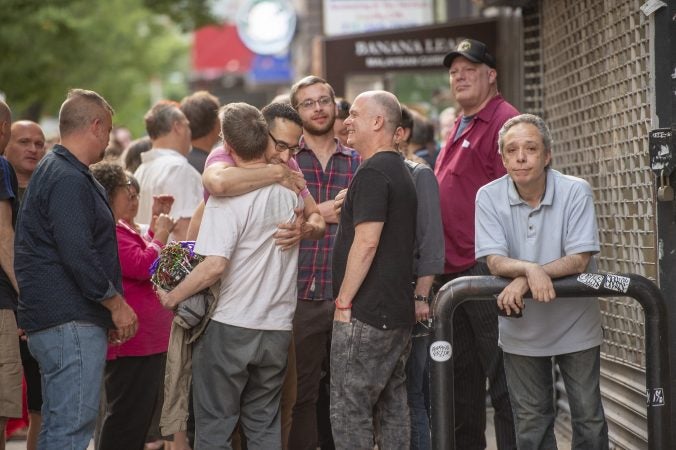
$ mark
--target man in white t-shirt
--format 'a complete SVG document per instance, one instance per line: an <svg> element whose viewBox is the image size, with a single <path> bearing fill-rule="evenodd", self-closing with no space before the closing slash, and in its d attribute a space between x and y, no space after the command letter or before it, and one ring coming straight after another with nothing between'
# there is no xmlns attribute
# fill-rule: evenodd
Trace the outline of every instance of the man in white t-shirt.
<svg viewBox="0 0 676 450"><path fill-rule="evenodd" d="M211 285L220 278L221 284L218 305L204 335L193 348L193 385L196 428L196 448L229 448L231 435L239 419L250 449L281 449L280 400L296 302L296 283L298 248L282 249L274 243L279 223L296 220L295 208L302 208L302 197L292 191L276 183L236 197L209 197L194 250L206 258L172 292L159 292L163 305L172 309L189 296ZM268 129L262 114L254 107L244 103L231 103L222 109L222 130L237 166L245 168L263 167L267 164L264 155L268 142Z"/></svg>
<svg viewBox="0 0 676 450"><path fill-rule="evenodd" d="M182 112L178 103L167 101L160 101L151 108L145 116L146 130L152 142L152 149L142 154L142 163L134 174L140 184L139 209L136 219L138 223L150 224L152 217L153 196L173 196L174 203L166 203L166 209L158 212L169 213L169 208L177 221L171 236L172 240L185 240L190 218L202 199L202 186L200 173L188 162L186 157L191 147L191 134L188 120Z"/></svg>

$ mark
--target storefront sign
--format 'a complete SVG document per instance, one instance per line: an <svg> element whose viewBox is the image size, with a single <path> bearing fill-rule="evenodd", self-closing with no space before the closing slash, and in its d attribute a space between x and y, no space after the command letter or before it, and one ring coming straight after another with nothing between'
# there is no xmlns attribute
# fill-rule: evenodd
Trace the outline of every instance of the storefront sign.
<svg viewBox="0 0 676 450"><path fill-rule="evenodd" d="M437 70L446 70L443 64L443 57L455 47L456 43L465 38L477 39L485 43L491 51L495 52L497 36L497 22L493 20L470 20L457 24L447 24L368 33L332 38L325 38L323 42L324 74L337 92L342 92L345 76L352 74L377 73L393 71Z"/></svg>
<svg viewBox="0 0 676 450"><path fill-rule="evenodd" d="M415 26L428 25L433 22L433 14L434 4L433 0L323 0L324 34L328 36L333 36Z"/></svg>

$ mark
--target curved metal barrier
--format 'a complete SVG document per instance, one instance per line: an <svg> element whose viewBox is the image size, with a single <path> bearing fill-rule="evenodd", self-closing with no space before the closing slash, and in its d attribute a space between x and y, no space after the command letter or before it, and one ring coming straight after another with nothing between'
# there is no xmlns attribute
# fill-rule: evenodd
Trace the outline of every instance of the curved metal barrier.
<svg viewBox="0 0 676 450"><path fill-rule="evenodd" d="M656 285L644 277L633 274L609 274L585 273L553 280L558 302L567 297L597 297L601 296L632 297L643 306L645 319L646 390L649 450L659 450L674 448L670 441L670 405L666 402L671 398L668 344L668 319L664 298ZM507 286L509 280L491 276L475 276L458 278L446 284L439 292L434 310L435 316L434 339L430 347L431 366L432 440L434 450L455 450L452 340L452 319L455 308L464 302L490 299L495 301L495 296Z"/></svg>

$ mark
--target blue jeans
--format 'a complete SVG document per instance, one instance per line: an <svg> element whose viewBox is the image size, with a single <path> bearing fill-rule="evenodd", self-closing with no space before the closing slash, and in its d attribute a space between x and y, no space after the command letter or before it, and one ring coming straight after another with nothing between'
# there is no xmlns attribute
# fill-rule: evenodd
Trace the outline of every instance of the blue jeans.
<svg viewBox="0 0 676 450"><path fill-rule="evenodd" d="M559 366L563 379L570 406L573 436L572 449L597 450L607 450L609 446L608 439L608 431L601 400L599 381L600 367L600 350L598 346L587 350L550 357L533 357L504 353L504 364L511 403L514 413L518 447L520 450L557 449L554 427L556 413L553 394L553 359Z"/></svg>
<svg viewBox="0 0 676 450"><path fill-rule="evenodd" d="M74 321L28 334L28 347L39 364L42 372L43 397L42 416L42 425L37 446L42 450L81 450L87 448L92 437L99 408L99 398L107 348L107 332L104 328L85 322Z"/></svg>
<svg viewBox="0 0 676 450"><path fill-rule="evenodd" d="M409 408L411 423L411 450L431 450L430 426L423 392L425 384L429 383L425 370L428 358L428 352L430 336L425 335L411 338L411 351L406 366L408 404ZM416 328L420 328L421 324L416 324ZM417 334L414 328L414 336Z"/></svg>

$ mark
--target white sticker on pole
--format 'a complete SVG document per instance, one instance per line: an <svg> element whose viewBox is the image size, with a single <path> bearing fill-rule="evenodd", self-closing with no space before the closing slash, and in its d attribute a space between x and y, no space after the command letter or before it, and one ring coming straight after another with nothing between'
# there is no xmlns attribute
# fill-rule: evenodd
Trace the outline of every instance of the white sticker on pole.
<svg viewBox="0 0 676 450"><path fill-rule="evenodd" d="M451 344L446 341L436 341L431 344L430 349L430 356L434 361L439 362L443 362L448 361L451 357L452 353Z"/></svg>

